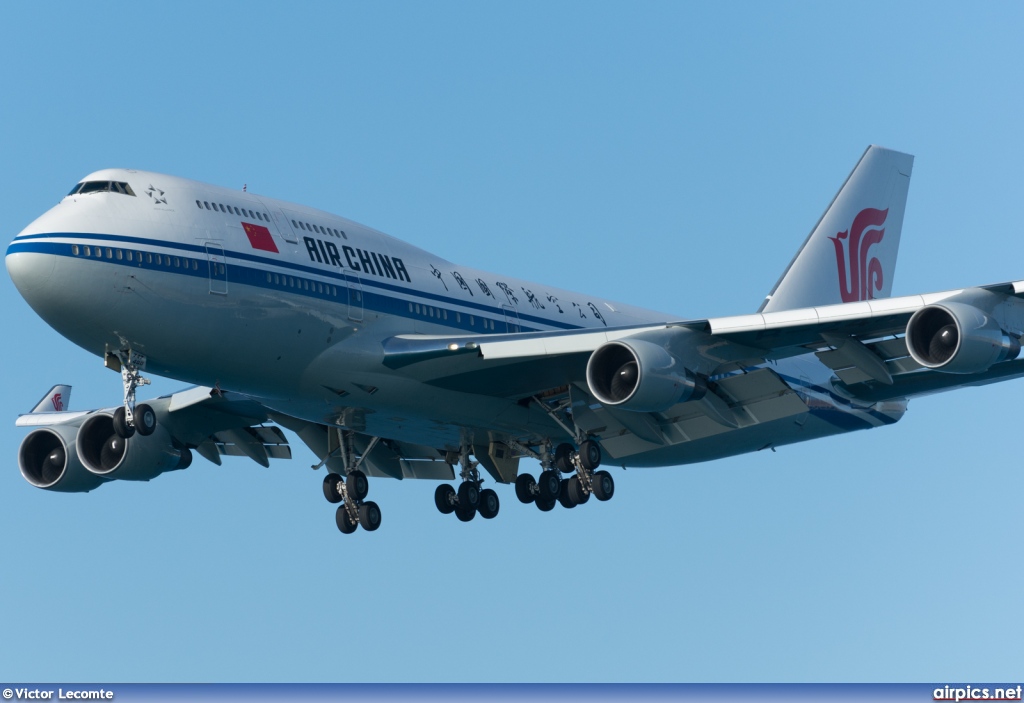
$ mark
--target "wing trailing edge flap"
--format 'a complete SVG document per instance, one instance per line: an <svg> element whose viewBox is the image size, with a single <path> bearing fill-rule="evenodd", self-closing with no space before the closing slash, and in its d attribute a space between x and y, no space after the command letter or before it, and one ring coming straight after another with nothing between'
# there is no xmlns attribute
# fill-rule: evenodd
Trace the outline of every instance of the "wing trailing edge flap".
<svg viewBox="0 0 1024 703"><path fill-rule="evenodd" d="M714 408L699 400L679 404L662 413L641 413L618 410L604 406L592 399L583 387L575 385L570 388L574 421L583 431L599 436L602 446L616 459L666 446L703 439L756 425L795 418L808 412L808 406L772 369L762 368L753 371L736 373L716 380L709 389L725 408Z"/></svg>
<svg viewBox="0 0 1024 703"><path fill-rule="evenodd" d="M259 402L245 395L198 386L150 401L160 423L164 425L175 439L195 448L200 455L215 464L222 465L221 456L247 456L262 466L269 467L269 459L291 459L291 449L286 438L278 427L264 425L268 420L267 409Z"/></svg>
<svg viewBox="0 0 1024 703"><path fill-rule="evenodd" d="M353 440L353 449L361 471L370 477L405 479L454 480L453 468L443 461L437 451L430 447L388 440L374 442L370 436L355 433ZM337 451L339 444L335 433L340 429L284 415L273 414L274 421L296 433L317 457L322 458ZM346 473L343 459L339 454L327 457L326 465L329 471L343 475Z"/></svg>

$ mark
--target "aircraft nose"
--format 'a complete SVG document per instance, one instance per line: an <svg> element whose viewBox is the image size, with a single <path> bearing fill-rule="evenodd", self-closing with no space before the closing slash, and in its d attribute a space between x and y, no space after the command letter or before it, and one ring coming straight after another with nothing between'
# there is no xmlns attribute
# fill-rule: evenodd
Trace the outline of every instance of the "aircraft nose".
<svg viewBox="0 0 1024 703"><path fill-rule="evenodd" d="M6 257L6 265L9 276L23 297L27 297L31 293L47 286L55 268L56 256L49 253L25 251L16 238L9 247Z"/></svg>

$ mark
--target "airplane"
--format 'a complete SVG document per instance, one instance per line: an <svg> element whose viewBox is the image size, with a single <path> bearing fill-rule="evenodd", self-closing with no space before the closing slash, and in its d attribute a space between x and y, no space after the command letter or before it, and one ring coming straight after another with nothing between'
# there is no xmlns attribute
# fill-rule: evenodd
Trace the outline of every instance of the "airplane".
<svg viewBox="0 0 1024 703"><path fill-rule="evenodd" d="M263 466L292 456L285 428L309 446L327 472L321 486L342 534L379 528L381 508L367 497L371 478L436 480L435 508L464 522L498 515L500 498L484 481L513 486L517 500L545 511L612 499L616 481L604 466L655 467L701 462L896 423L913 397L1024 376L1019 353L1024 324L1024 280L894 299L891 292L913 161L910 155L870 145L756 313L690 319L464 266L337 215L293 203L152 172L113 168L92 173L12 240L5 257L8 273L23 298L45 322L121 375L122 400L108 409L71 411L69 385L57 385L16 424L31 429L18 448L19 471L32 486L50 491L89 492L112 480L146 481L191 466L194 452L217 465L223 456L247 456ZM144 372L195 385L136 405L136 390L149 382ZM540 463L537 477L518 468L523 458Z"/></svg>

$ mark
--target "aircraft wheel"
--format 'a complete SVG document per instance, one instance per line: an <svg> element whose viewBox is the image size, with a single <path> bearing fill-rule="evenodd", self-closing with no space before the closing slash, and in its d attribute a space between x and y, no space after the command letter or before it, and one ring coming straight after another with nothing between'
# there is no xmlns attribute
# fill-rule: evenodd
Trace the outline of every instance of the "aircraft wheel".
<svg viewBox="0 0 1024 703"><path fill-rule="evenodd" d="M601 465L602 453L600 447L596 441L590 440L586 440L581 444L579 453L581 462L584 468L588 471L594 471Z"/></svg>
<svg viewBox="0 0 1024 703"><path fill-rule="evenodd" d="M454 501L456 497L455 489L449 484L441 484L435 490L434 498L437 509L443 514L449 514L453 512L455 508Z"/></svg>
<svg viewBox="0 0 1024 703"><path fill-rule="evenodd" d="M554 461L556 467L563 473L571 473L576 470L572 463L571 459L574 449L572 445L567 443L562 443L557 446L555 450Z"/></svg>
<svg viewBox="0 0 1024 703"><path fill-rule="evenodd" d="M112 421L114 432L123 439L131 438L135 433L135 428L128 426L126 419L126 412L124 407L119 407L113 411Z"/></svg>
<svg viewBox="0 0 1024 703"><path fill-rule="evenodd" d="M456 517L463 522L469 522L474 518L477 512L475 508L464 508L458 505L454 510Z"/></svg>
<svg viewBox="0 0 1024 703"><path fill-rule="evenodd" d="M354 532L358 525L350 521L349 515L345 505L343 504L338 507L336 514L336 523L339 530L344 534L350 534Z"/></svg>
<svg viewBox="0 0 1024 703"><path fill-rule="evenodd" d="M369 486L367 476L362 472L358 470L350 472L346 479L346 486L350 499L358 501L364 499L368 493Z"/></svg>
<svg viewBox="0 0 1024 703"><path fill-rule="evenodd" d="M339 483L343 481L342 477L338 474L334 473L330 473L323 479L323 492L327 501L334 504L339 503L343 500L342 495L338 488Z"/></svg>
<svg viewBox="0 0 1024 703"><path fill-rule="evenodd" d="M499 497L495 491L491 489L485 489L480 492L480 502L478 510L482 518L487 519L492 519L498 514L500 507Z"/></svg>
<svg viewBox="0 0 1024 703"><path fill-rule="evenodd" d="M575 507L576 505L575 501L573 501L568 492L569 480L567 479L560 480L560 489L557 501L565 508L570 509Z"/></svg>
<svg viewBox="0 0 1024 703"><path fill-rule="evenodd" d="M470 508L475 510L478 506L480 501L480 490L477 484L472 481L465 481L459 486L458 493L459 505L465 508Z"/></svg>
<svg viewBox="0 0 1024 703"><path fill-rule="evenodd" d="M547 512L552 510L556 503L556 499L546 500L538 497L536 504L539 510L543 512Z"/></svg>
<svg viewBox="0 0 1024 703"><path fill-rule="evenodd" d="M140 404L136 406L134 413L134 421L135 427L139 434L143 436L149 436L155 431L157 423L156 415L152 408L147 404Z"/></svg>
<svg viewBox="0 0 1024 703"><path fill-rule="evenodd" d="M360 523L366 531L374 531L379 528L381 521L381 512L377 504L372 501L368 501L359 506L359 517Z"/></svg>
<svg viewBox="0 0 1024 703"><path fill-rule="evenodd" d="M538 486L540 490L539 499L554 502L558 497L560 490L560 479L557 471L553 470L546 470L539 475Z"/></svg>
<svg viewBox="0 0 1024 703"><path fill-rule="evenodd" d="M533 476L529 474L520 474L517 478L515 484L515 490L517 498L521 503L528 504L534 501L535 497L533 489L537 484Z"/></svg>
<svg viewBox="0 0 1024 703"><path fill-rule="evenodd" d="M614 495L614 481L611 475L608 471L601 470L594 473L593 480L594 496L601 501L607 501Z"/></svg>
<svg viewBox="0 0 1024 703"><path fill-rule="evenodd" d="M579 476L574 476L568 479L566 490L568 497L576 505L581 505L586 503L590 499L590 494L585 491L581 482Z"/></svg>

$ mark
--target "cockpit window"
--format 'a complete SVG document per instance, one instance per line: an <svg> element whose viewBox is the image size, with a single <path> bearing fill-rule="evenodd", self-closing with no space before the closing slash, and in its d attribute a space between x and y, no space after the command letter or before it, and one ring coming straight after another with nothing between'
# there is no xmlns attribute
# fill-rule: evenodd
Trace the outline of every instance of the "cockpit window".
<svg viewBox="0 0 1024 703"><path fill-rule="evenodd" d="M98 192L111 192L133 196L134 198L135 194L128 183L122 182L100 181L90 181L77 184L68 195L93 193Z"/></svg>

